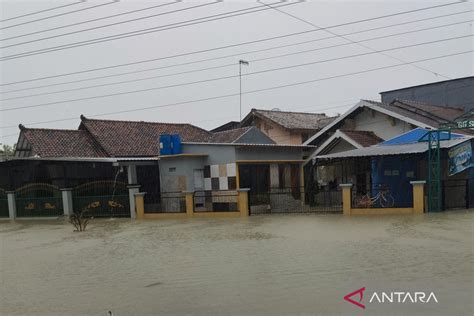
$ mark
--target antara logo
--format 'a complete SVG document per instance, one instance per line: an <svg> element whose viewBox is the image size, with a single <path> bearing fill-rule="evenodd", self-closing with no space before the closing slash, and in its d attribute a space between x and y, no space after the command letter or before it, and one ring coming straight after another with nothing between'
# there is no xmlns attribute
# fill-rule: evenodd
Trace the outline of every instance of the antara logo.
<svg viewBox="0 0 474 316"><path fill-rule="evenodd" d="M430 293L420 291L412 292L397 291L395 292L374 292L370 297L369 303L428 303L433 302L438 303L438 300L434 292L428 292ZM344 300L360 308L365 309L365 305L362 303L364 296L365 286L344 296Z"/></svg>

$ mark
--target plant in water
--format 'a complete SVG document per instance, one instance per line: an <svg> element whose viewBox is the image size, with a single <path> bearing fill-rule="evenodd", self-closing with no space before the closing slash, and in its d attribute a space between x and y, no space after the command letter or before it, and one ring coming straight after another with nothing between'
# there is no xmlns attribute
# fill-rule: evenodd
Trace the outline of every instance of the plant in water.
<svg viewBox="0 0 474 316"><path fill-rule="evenodd" d="M85 209L79 213L75 213L75 212L71 215L69 217L69 222L75 227L75 231L81 232L85 231L89 221L94 218L86 215L87 210Z"/></svg>

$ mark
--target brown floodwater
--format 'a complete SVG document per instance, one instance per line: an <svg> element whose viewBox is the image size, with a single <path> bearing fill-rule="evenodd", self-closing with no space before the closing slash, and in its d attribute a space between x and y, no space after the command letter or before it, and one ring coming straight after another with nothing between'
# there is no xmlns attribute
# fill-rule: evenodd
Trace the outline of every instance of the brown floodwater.
<svg viewBox="0 0 474 316"><path fill-rule="evenodd" d="M474 280L473 275L473 233L474 213L461 211L413 216L345 217L341 215L302 215L254 216L249 218L136 221L125 219L92 220L87 231L82 233L73 232L72 226L62 220L0 221L0 315L107 315L109 310L115 315L393 315L473 315ZM368 303L370 292L423 291L435 293L438 303ZM343 295L366 286L365 310L343 301Z"/></svg>

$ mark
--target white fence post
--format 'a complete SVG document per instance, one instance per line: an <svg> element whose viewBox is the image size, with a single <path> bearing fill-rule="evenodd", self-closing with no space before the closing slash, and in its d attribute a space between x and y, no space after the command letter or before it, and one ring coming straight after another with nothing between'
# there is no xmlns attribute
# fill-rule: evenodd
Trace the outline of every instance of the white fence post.
<svg viewBox="0 0 474 316"><path fill-rule="evenodd" d="M16 218L16 206L15 195L15 191L8 191L6 192L7 196L9 213L9 217L12 221L13 220Z"/></svg>
<svg viewBox="0 0 474 316"><path fill-rule="evenodd" d="M72 189L70 188L62 188L64 189L60 189L62 194L63 210L65 216L69 216L73 214L73 208Z"/></svg>
<svg viewBox="0 0 474 316"><path fill-rule="evenodd" d="M130 217L133 219L135 219L137 218L136 211L135 194L140 192L139 191L140 185L130 185L126 187L129 189L130 213Z"/></svg>

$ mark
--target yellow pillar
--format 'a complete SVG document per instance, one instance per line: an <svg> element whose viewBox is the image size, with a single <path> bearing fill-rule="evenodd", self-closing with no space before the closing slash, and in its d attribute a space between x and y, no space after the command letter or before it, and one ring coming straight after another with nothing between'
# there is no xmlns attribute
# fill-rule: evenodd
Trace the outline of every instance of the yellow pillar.
<svg viewBox="0 0 474 316"><path fill-rule="evenodd" d="M184 192L185 196L186 208L186 213L188 217L192 217L194 212L194 192L192 191L188 191Z"/></svg>
<svg viewBox="0 0 474 316"><path fill-rule="evenodd" d="M343 213L345 215L351 215L351 194L352 184L340 184L340 186L342 190Z"/></svg>
<svg viewBox="0 0 474 316"><path fill-rule="evenodd" d="M139 192L141 193L135 193L134 195L135 199L136 217L138 219L143 219L144 217L144 195L147 193L143 192Z"/></svg>
<svg viewBox="0 0 474 316"><path fill-rule="evenodd" d="M249 211L248 194L250 190L251 189L239 189L238 192L238 205L241 216L249 216Z"/></svg>
<svg viewBox="0 0 474 316"><path fill-rule="evenodd" d="M413 187L413 210L414 214L420 214L424 213L424 185L427 181L410 181Z"/></svg>

